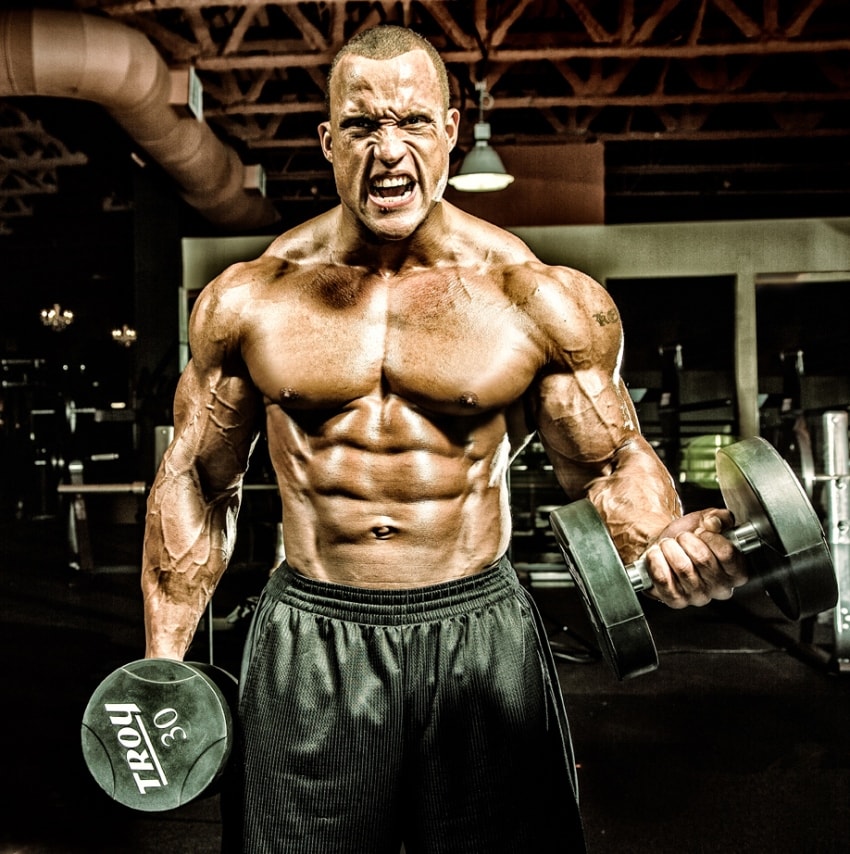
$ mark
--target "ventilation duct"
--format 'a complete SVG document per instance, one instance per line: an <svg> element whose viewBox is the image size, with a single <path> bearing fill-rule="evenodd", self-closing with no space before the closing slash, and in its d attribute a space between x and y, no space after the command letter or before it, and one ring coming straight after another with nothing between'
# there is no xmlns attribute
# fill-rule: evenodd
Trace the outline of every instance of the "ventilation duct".
<svg viewBox="0 0 850 854"><path fill-rule="evenodd" d="M98 103L178 185L182 198L210 222L228 230L250 230L274 223L278 217L271 203L261 195L246 191L245 168L235 151L221 142L203 121L180 115L170 103L171 72L144 34L117 22L80 13L40 10L0 11L0 96L46 96L82 99Z"/></svg>

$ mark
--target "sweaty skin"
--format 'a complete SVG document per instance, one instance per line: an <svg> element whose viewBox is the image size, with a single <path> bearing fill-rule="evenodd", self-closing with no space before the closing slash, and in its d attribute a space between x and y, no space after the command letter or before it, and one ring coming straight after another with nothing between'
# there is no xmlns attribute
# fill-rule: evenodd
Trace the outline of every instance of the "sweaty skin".
<svg viewBox="0 0 850 854"><path fill-rule="evenodd" d="M683 516L672 479L640 430L619 370L623 335L617 311L604 288L579 271L542 264L519 239L442 201L451 150L457 139L458 114L442 104L437 75L426 53L416 50L387 61L345 55L333 77L330 119L318 128L322 150L334 168L341 205L277 238L260 258L228 269L202 291L190 323L191 358L175 395L175 432L149 496L142 579L149 657L182 658L233 549L242 480L257 435L264 429L281 494L287 560L298 572L316 579L372 588L413 588L476 573L495 563L508 548L511 528L506 474L511 461L536 429L569 500L588 495L603 515L625 562L648 550L654 596L677 608L725 597L746 580L739 555L719 532L733 522L727 510L710 510Z"/></svg>

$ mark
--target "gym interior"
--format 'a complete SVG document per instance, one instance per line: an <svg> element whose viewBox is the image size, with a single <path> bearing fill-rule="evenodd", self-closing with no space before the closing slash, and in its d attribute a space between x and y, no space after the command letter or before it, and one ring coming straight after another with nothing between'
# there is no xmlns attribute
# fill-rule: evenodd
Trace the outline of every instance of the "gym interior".
<svg viewBox="0 0 850 854"><path fill-rule="evenodd" d="M836 591L833 601L800 616L778 606L768 584L757 577L728 601L674 612L640 596L641 613L656 649L657 667L619 679L549 521L564 500L541 445L533 439L511 466L512 561L539 608L550 637L571 724L587 839L591 854L634 852L844 852L850 827L850 550L847 492L850 481L850 327L844 307L850 280L850 218L846 119L768 135L737 109L723 133L636 133L630 150L626 131L592 134L580 145L526 140L506 123L523 119L500 104L493 84L493 138L515 182L492 194L446 190L447 200L512 230L545 262L578 268L605 284L620 309L625 331L622 373L644 431L675 478L685 510L728 503L716 466L717 455L754 436L766 440L782 459L826 546ZM0 852L218 852L222 830L216 789L171 810L143 811L112 800L92 776L81 749L81 723L91 694L114 669L143 656L144 634L139 579L146 496L171 433L172 395L189 353L188 318L200 289L229 263L259 255L278 232L335 204L331 177L313 165L263 189L252 164L234 198L197 205L166 157L147 151L106 105L49 91L22 91L14 73L0 82L4 138L0 215L0 266L6 286L0 351L0 657L8 679L3 711ZM255 601L282 552L276 484L261 437L246 478L235 553L186 658L236 672ZM73 15L72 34L84 14L145 35L176 72L187 21L218 43L246 33L249 3L221 4L233 17L185 0L166 15L152 4L53 2L43 7ZM267 4L267 30L283 6L314 54L320 28L335 32L326 7L346 6L348 31L368 20L420 23L444 49L473 49L451 25L494 34L501 3L473 4L490 13L466 22L450 3ZM212 121L223 114L223 68L208 57L196 63ZM16 53L23 18L0 18L0 54L12 70L38 61ZM841 44L822 46L823 68L847 56L848 23L842 18L821 27ZM594 103L573 96L546 108L557 135L567 109L575 124ZM534 3L520 6L564 23L580 4ZM623 187L650 179L649 161L670 182L630 196ZM172 91L167 109L178 137L191 119ZM740 38L752 46L761 31L732 14ZM833 98L846 110L847 79L832 74ZM250 74L269 74L270 63L244 63L243 94ZM232 125L216 132L243 154ZM784 4L768 0L762 7L783 20ZM785 172L764 166L781 149ZM256 51L265 57L283 49L263 41ZM801 65L818 52L781 55ZM478 115L474 100L466 113L469 134ZM725 174L742 183L735 193L721 183ZM585 8L583 39L593 41Z"/></svg>

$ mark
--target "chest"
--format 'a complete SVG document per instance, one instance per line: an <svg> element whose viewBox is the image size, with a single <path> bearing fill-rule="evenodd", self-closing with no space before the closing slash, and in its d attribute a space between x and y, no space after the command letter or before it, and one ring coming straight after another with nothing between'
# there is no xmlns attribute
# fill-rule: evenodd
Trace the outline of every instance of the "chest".
<svg viewBox="0 0 850 854"><path fill-rule="evenodd" d="M360 279L311 283L298 289L285 289L252 312L244 338L243 355L254 380L267 398L295 408L333 407L381 391L438 410L491 408L506 405L519 397L532 380L541 363L541 347L526 316L506 297L494 279L453 272L439 275L422 275L387 281Z"/></svg>

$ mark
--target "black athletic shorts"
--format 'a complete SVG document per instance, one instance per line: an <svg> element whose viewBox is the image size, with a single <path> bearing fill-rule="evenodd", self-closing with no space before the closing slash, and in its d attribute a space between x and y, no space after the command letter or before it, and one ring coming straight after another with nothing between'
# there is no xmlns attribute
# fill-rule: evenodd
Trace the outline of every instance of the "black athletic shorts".
<svg viewBox="0 0 850 854"><path fill-rule="evenodd" d="M242 676L236 754L223 802L225 850L262 854L400 854L451 854L537 854L584 851L571 746L561 692L548 644L534 605L506 559L480 574L428 587L406 590L374 590L319 582L300 576L285 564L273 574L261 598L249 633Z"/></svg>

